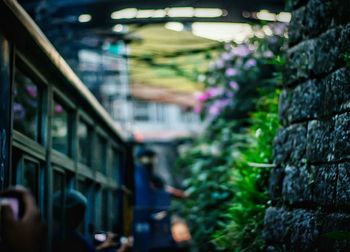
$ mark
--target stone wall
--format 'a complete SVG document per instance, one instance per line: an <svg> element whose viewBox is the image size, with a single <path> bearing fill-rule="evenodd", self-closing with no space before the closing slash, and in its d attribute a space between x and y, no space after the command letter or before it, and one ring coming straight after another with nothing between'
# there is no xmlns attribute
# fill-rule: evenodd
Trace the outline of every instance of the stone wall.
<svg viewBox="0 0 350 252"><path fill-rule="evenodd" d="M283 127L276 136L275 143L275 158L276 168L272 171L269 189L271 197L271 206L266 210L264 235L267 243L267 251L350 251L350 70L346 63L345 56L350 53L350 0L292 0L293 12L289 33L289 46L285 73L284 90L281 94L279 112ZM332 231L349 231L343 234L345 239L341 239L339 234L333 239L327 238Z"/></svg>

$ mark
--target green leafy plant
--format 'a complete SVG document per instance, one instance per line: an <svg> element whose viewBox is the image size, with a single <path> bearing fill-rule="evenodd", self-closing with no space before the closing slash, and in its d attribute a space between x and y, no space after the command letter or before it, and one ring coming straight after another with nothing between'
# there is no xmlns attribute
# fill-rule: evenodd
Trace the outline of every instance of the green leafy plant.
<svg viewBox="0 0 350 252"><path fill-rule="evenodd" d="M212 63L208 72L198 78L206 83L205 91L197 95L198 101L196 110L206 122L208 126L205 131L181 157L178 161L177 170L185 177L184 186L188 195L188 199L174 203L173 209L188 221L194 241L199 251L259 251L263 249L265 243L261 237L264 213L268 203L267 188L267 183L270 170L272 166L272 140L278 127L277 103L279 94L278 87L282 81L281 73L284 62L282 53L285 42L285 26L279 24L275 27L271 26L272 35L261 36L262 29L256 29L256 34L245 43L238 45L234 43L228 44L218 59Z"/></svg>

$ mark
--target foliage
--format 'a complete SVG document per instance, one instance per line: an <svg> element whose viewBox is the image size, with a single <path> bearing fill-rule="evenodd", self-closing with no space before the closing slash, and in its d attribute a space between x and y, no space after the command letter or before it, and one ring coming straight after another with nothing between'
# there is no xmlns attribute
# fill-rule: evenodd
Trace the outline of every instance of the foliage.
<svg viewBox="0 0 350 252"><path fill-rule="evenodd" d="M267 204L267 180L272 161L272 140L278 127L277 104L279 93L277 85L281 83L281 71L284 61L280 55L284 45L284 27L279 24L269 28L273 35L261 35L266 28L256 30L256 35L245 43L237 45L233 43L227 44L221 56L210 66L210 70L205 75L198 77L206 83L206 89L197 95L198 102L196 110L209 125L204 132L187 152L183 154L178 163L178 170L188 178L184 180L184 185L189 196L187 200L175 203L174 207L180 215L184 216L189 223L195 243L200 251L257 251L262 249L264 245L261 235L263 217Z"/></svg>

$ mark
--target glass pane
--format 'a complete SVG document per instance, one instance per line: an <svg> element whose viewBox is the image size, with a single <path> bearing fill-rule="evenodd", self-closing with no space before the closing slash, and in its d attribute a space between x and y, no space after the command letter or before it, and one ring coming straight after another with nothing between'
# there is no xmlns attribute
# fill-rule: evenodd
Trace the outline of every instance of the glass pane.
<svg viewBox="0 0 350 252"><path fill-rule="evenodd" d="M32 192L38 203L39 195L39 164L28 160L24 160L23 175L23 186L30 189L29 190Z"/></svg>
<svg viewBox="0 0 350 252"><path fill-rule="evenodd" d="M102 228L103 230L107 230L109 229L108 224L108 192L105 188L102 193Z"/></svg>
<svg viewBox="0 0 350 252"><path fill-rule="evenodd" d="M63 172L55 171L54 170L53 187L54 196L53 199L53 210L54 226L55 230L59 235L63 235L64 225L63 226L64 220L64 213L65 181L65 176Z"/></svg>
<svg viewBox="0 0 350 252"><path fill-rule="evenodd" d="M31 79L16 68L15 72L14 93L13 115L14 117L14 128L20 132L24 134L37 141L38 141L39 131L40 100L41 94L40 95L41 90L39 88Z"/></svg>
<svg viewBox="0 0 350 252"><path fill-rule="evenodd" d="M102 137L98 136L96 142L96 170L100 171L101 172L106 173L106 158L107 154L106 153L106 142Z"/></svg>
<svg viewBox="0 0 350 252"><path fill-rule="evenodd" d="M54 103L54 107L52 125L52 144L53 148L63 153L68 155L69 154L69 150L68 119L68 114L65 108L59 103L55 101Z"/></svg>
<svg viewBox="0 0 350 252"><path fill-rule="evenodd" d="M95 214L95 230L96 232L101 231L102 212L102 199L101 190L97 190L95 193L95 202L94 206Z"/></svg>
<svg viewBox="0 0 350 252"><path fill-rule="evenodd" d="M109 161L108 165L109 173L112 177L115 182L119 183L119 155L117 151L115 149L111 148L110 147L108 155Z"/></svg>
<svg viewBox="0 0 350 252"><path fill-rule="evenodd" d="M79 162L88 165L90 164L90 152L91 148L90 143L91 143L90 138L91 134L91 130L86 123L82 122L79 122L78 128L79 148L79 153L78 151L79 157Z"/></svg>

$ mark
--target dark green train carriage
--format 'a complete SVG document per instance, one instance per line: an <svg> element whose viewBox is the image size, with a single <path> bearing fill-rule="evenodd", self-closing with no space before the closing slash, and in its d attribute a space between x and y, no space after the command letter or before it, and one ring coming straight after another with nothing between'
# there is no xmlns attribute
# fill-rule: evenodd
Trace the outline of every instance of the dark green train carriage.
<svg viewBox="0 0 350 252"><path fill-rule="evenodd" d="M56 191L64 192L69 189L76 189L88 198L89 205L84 224L81 231L87 235L96 231L109 230L125 235L131 235L132 180L132 154L125 135L118 127L58 53L27 14L14 0L0 0L0 191L12 185L20 184L30 189L34 195L51 233L53 222L53 196Z"/></svg>

